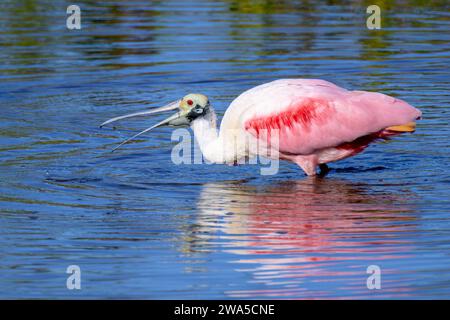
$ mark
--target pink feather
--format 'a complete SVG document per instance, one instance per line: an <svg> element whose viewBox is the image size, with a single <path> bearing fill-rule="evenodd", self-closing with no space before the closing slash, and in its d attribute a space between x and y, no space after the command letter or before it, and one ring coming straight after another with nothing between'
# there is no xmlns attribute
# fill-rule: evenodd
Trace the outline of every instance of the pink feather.
<svg viewBox="0 0 450 320"><path fill-rule="evenodd" d="M361 137L379 132L390 126L401 125L420 118L421 112L404 101L379 93L359 91L348 91L333 84L322 80L289 79L276 81L252 89L244 93L234 101L232 105L241 102L253 104L258 107L245 114L242 120L246 130L262 139L270 138L272 130L279 130L280 140L279 146L282 153L301 155L310 155L316 151L331 147L337 147L345 143L349 143Z"/></svg>
<svg viewBox="0 0 450 320"><path fill-rule="evenodd" d="M404 101L380 93L360 91L349 91L324 80L306 79L283 79L260 85L245 92L233 101L225 113L222 125L223 129L232 128L238 123L244 131L266 142L272 143L275 132L278 133L280 155L283 159L295 162L309 175L314 175L318 165L343 159L359 153L375 140L399 133L385 130L390 127L404 125L421 118L421 112Z"/></svg>

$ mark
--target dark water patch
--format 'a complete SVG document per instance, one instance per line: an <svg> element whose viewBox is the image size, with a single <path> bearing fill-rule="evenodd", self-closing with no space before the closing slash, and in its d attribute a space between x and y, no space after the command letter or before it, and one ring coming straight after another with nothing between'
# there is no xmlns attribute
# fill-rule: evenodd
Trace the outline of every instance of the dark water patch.
<svg viewBox="0 0 450 320"><path fill-rule="evenodd" d="M387 170L388 168L384 166L377 166L375 167L366 168L364 167L354 167L336 168L334 169L332 168L330 169L338 173L350 173L365 172L378 171L383 170Z"/></svg>

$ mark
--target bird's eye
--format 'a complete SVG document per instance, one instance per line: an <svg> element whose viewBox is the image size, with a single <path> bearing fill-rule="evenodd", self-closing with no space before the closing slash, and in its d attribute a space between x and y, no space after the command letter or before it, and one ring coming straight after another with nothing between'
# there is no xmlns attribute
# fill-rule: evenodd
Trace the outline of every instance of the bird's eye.
<svg viewBox="0 0 450 320"><path fill-rule="evenodd" d="M187 99L187 104L189 105L193 105L193 101L189 99L188 101Z"/></svg>

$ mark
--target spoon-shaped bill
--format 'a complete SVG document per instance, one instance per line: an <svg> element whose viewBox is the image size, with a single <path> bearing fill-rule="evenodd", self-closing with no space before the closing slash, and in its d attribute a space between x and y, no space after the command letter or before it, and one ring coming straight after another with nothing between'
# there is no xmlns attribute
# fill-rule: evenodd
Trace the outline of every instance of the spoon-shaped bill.
<svg viewBox="0 0 450 320"><path fill-rule="evenodd" d="M142 131L127 139L121 143L110 152L113 152L119 148L123 145L134 139L139 136L157 127L165 125L170 125L173 120L176 120L180 118L181 117L179 112L175 113L177 114L174 114L168 118L148 128Z"/></svg>
<svg viewBox="0 0 450 320"><path fill-rule="evenodd" d="M173 110L178 108L180 100L177 100L162 107L146 111L138 112L112 118L104 122L100 125L100 129L101 128L106 125L116 121L124 119L138 116L142 116L159 113L162 112Z"/></svg>

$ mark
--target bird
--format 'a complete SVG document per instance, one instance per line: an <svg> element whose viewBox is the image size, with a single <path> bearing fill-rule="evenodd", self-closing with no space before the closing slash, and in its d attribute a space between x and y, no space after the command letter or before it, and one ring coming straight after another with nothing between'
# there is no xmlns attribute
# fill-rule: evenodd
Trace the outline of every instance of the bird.
<svg viewBox="0 0 450 320"><path fill-rule="evenodd" d="M121 143L114 150L133 139L157 127L166 125L176 127L189 126L192 130L205 159L213 163L237 165L259 156L295 162L309 177L329 172L328 163L339 161L358 154L365 150L371 143L405 133L413 133L416 128L416 121L422 118L421 111L400 99L376 92L347 90L328 81L319 79L279 79L252 88L244 92L232 101L223 116L219 130L217 126L217 115L207 96L199 93L191 93L162 107L112 118L102 123L101 127L116 121L137 116L144 116L177 109L177 112L168 118L142 131Z"/></svg>

